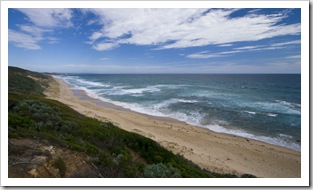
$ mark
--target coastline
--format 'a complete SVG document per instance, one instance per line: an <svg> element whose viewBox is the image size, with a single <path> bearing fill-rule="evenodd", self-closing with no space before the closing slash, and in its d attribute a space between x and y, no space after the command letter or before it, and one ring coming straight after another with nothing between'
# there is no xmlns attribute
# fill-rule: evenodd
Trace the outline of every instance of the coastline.
<svg viewBox="0 0 313 190"><path fill-rule="evenodd" d="M54 78L54 79L45 93L48 98L57 100L69 106L75 110L83 114L97 119L103 121L110 121L125 130L137 133L154 140L159 143L164 147L172 151L176 154L180 154L192 161L201 167L217 173L252 174L258 177L263 177L270 178L274 177L278 178L285 177L301 177L301 153L294 150L249 139L232 135L217 133L204 128L197 127L172 119L151 116L138 113L107 103L88 97L84 91L72 91L68 85L60 79Z"/></svg>

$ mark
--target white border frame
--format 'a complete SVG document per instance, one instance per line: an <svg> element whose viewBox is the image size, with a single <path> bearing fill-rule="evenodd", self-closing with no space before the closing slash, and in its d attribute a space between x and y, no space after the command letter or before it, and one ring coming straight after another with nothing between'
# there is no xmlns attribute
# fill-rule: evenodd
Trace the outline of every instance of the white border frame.
<svg viewBox="0 0 313 190"><path fill-rule="evenodd" d="M309 105L309 1L44 1L2 1L1 4L1 105L1 186L121 186L214 186L309 186ZM8 178L8 127L8 109L8 35L8 8L102 8L108 8L201 8L205 7L212 8L301 8L301 178L267 178L247 179L241 178L233 179L229 178L223 179L214 178L196 179L143 179L115 178L97 179L93 178L89 179L75 178L50 179L46 178Z"/></svg>

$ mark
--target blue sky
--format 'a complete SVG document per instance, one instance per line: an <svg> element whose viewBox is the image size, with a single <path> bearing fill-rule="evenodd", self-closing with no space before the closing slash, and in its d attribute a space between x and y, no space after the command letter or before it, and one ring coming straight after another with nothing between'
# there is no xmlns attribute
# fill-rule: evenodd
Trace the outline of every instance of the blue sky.
<svg viewBox="0 0 313 190"><path fill-rule="evenodd" d="M301 37L300 9L141 9L32 9L26 8L24 9L9 9L9 65L41 72L103 73L300 73L301 67L301 45L300 41Z"/></svg>

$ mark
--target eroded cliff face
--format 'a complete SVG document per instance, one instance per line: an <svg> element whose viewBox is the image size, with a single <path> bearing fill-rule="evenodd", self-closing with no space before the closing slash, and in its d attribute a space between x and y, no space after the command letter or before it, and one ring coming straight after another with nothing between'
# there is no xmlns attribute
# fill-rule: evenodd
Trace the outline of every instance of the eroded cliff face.
<svg viewBox="0 0 313 190"><path fill-rule="evenodd" d="M47 178L64 177L73 178L77 177L82 178L93 178L102 177L100 173L98 172L98 168L90 161L88 156L82 153L73 151L56 145L52 145L45 141L36 140L28 139L9 139L9 158L8 163L9 171L8 175L12 178Z"/></svg>

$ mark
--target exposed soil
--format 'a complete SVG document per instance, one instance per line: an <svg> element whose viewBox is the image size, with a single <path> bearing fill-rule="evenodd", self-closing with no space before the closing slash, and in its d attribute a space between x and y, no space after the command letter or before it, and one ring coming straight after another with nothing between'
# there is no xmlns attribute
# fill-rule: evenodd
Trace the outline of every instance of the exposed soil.
<svg viewBox="0 0 313 190"><path fill-rule="evenodd" d="M82 153L73 151L65 148L53 145L53 146L46 141L38 141L31 139L9 139L9 159L8 163L9 169L9 178L53 178L57 177L78 178L87 178L85 177L93 178L102 177L98 171L97 167L93 165L88 156Z"/></svg>

